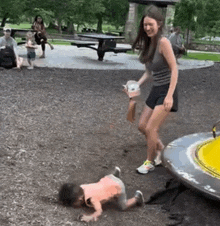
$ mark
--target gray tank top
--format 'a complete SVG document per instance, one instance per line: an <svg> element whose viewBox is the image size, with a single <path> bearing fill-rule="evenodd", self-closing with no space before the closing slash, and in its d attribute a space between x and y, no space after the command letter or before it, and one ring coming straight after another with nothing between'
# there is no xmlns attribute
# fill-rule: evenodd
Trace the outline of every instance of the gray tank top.
<svg viewBox="0 0 220 226"><path fill-rule="evenodd" d="M163 55L159 52L159 41L155 52L154 57L152 62L146 64L146 68L150 71L152 72L153 80L153 84L154 86L158 86L165 85L170 83L171 73L169 66L166 60Z"/></svg>

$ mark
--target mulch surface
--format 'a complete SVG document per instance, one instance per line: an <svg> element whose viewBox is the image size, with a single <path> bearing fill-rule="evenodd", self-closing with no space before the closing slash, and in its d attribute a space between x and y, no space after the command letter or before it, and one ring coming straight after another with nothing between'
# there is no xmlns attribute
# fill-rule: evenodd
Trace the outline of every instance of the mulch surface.
<svg viewBox="0 0 220 226"><path fill-rule="evenodd" d="M172 177L162 166L147 175L139 175L134 170L146 159L146 145L144 137L140 134L137 128L139 116L144 105L144 101L150 90L149 83L143 87L141 97L137 105L136 121L132 125L126 119L126 113L128 105L128 99L122 91L122 85L128 80L139 79L143 72L139 71L125 70L114 71L38 68L32 71L25 68L20 71L14 70L0 70L0 101L1 105L0 120L0 226L13 226L40 225L44 226L87 225L77 220L78 215L90 211L86 208L82 209L67 208L58 204L56 199L59 187L63 183L76 181L80 183L96 182L99 178L111 172L115 166L120 166L122 173L122 178L126 186L128 197L132 197L136 189L142 190L146 200L155 192L164 187L166 181ZM160 134L165 145L177 138L191 133L206 132L211 131L212 126L220 117L220 64L216 63L213 67L202 69L179 71L179 111L171 115L161 129ZM146 205L141 208L134 208L121 213L114 203L104 205L104 211L98 222L89 223L89 225L148 226L163 226L170 223L169 214L163 210L160 205ZM202 215L203 225L213 225L209 220L209 215L212 211L212 207L207 199L194 192L194 196L184 196L184 202L186 206L195 206L199 203L201 210L195 213ZM195 215L188 215L184 225L190 225L189 222L193 222Z"/></svg>

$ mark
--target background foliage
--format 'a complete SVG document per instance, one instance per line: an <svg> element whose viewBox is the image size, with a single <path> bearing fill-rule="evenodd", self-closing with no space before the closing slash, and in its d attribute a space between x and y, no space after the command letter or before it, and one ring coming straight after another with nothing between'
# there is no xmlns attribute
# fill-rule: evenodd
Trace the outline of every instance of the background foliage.
<svg viewBox="0 0 220 226"><path fill-rule="evenodd" d="M71 33L75 32L75 27L91 27L101 33L104 23L115 27L115 29L124 28L128 12L129 6L128 0L48 0L0 0L0 10L1 26L3 27L7 21L17 24L26 21L32 23L35 16L39 14L43 17L45 23L51 28L56 28L61 34L62 30L62 27L66 27L67 32ZM183 32L189 33L189 31L193 31L196 38L206 36L204 35L216 36L220 36L220 0L180 0L175 6L175 14L173 22L172 20L174 26L181 26ZM141 17L145 6L140 5L138 6L139 12L139 17Z"/></svg>

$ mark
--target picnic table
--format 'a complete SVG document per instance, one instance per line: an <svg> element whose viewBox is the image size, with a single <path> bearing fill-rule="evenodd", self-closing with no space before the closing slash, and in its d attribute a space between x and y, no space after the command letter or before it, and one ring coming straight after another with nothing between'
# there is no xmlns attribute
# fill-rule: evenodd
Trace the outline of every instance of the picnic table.
<svg viewBox="0 0 220 226"><path fill-rule="evenodd" d="M104 56L106 52L110 52L119 53L123 52L124 53L130 50L131 50L131 48L123 47L116 47L116 39L123 39L125 38L121 36L117 36L102 34L96 34L92 33L94 34L79 34L78 36L80 37L98 40L98 48L97 48L93 46L97 44L96 42L88 41L75 41L72 43L70 44L75 45L79 48L82 47L90 48L97 51L98 59L99 61L103 61Z"/></svg>

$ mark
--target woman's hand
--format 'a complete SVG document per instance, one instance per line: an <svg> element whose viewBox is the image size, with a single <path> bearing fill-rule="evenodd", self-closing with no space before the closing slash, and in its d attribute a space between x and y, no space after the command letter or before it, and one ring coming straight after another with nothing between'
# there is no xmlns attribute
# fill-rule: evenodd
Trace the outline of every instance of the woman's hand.
<svg viewBox="0 0 220 226"><path fill-rule="evenodd" d="M169 112L171 109L173 105L173 97L167 96L166 95L166 99L165 97L163 104L166 112L167 110Z"/></svg>
<svg viewBox="0 0 220 226"><path fill-rule="evenodd" d="M124 88L123 91L124 92L126 93L129 98L129 94L126 88Z"/></svg>

